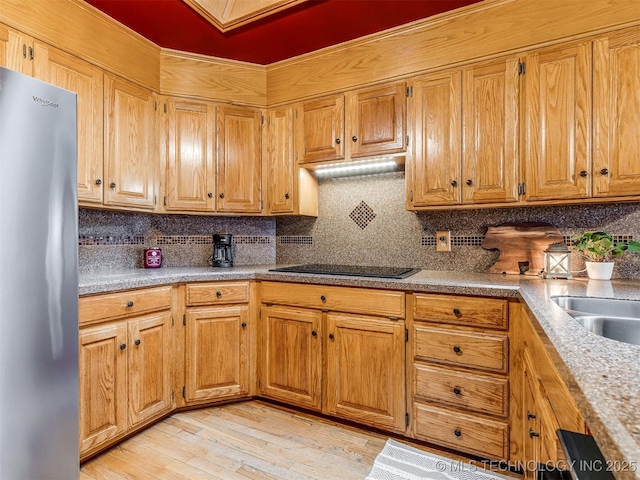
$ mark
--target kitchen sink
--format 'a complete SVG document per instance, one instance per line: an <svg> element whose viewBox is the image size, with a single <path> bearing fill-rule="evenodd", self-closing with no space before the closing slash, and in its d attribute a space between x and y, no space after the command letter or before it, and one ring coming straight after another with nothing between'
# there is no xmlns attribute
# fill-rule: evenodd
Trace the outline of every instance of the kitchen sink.
<svg viewBox="0 0 640 480"><path fill-rule="evenodd" d="M640 345L640 301L608 299L585 297L561 296L552 296L551 299L562 308L585 328L590 331L601 336L622 342Z"/></svg>

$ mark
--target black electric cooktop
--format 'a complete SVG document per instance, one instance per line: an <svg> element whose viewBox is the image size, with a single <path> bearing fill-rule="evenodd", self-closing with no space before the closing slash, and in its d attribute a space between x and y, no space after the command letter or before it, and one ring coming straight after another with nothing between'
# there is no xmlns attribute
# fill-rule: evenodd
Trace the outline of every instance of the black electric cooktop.
<svg viewBox="0 0 640 480"><path fill-rule="evenodd" d="M405 278L420 271L421 270L416 268L396 267L360 266L352 265L309 264L308 264L270 269L269 271L279 272L304 273L339 275L368 277L398 279Z"/></svg>

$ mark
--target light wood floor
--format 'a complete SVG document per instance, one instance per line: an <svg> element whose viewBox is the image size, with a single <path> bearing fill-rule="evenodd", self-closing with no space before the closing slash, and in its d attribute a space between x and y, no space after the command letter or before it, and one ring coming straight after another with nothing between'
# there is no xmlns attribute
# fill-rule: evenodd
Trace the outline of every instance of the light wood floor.
<svg viewBox="0 0 640 480"><path fill-rule="evenodd" d="M196 479L245 480L249 479L306 480L337 480L364 479L370 471L376 456L382 449L388 437L260 401L244 402L178 413L169 417L83 465L80 474L80 480L132 480L161 479L175 480ZM458 460L466 459L435 450L418 447ZM406 438L403 443L412 444Z"/></svg>

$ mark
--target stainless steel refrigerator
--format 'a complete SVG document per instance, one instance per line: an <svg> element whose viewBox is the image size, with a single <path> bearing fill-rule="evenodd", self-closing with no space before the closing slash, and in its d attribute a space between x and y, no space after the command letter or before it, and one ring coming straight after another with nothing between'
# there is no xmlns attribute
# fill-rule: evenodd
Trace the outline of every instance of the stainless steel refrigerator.
<svg viewBox="0 0 640 480"><path fill-rule="evenodd" d="M45 83L0 67L0 480L71 479L79 476L78 423L78 294L77 271L77 164L76 95Z"/></svg>

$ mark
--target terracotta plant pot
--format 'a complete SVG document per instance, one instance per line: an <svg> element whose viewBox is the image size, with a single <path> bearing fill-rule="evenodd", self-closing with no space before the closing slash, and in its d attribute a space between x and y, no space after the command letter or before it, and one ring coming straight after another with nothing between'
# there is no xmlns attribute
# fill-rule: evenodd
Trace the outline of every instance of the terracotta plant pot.
<svg viewBox="0 0 640 480"><path fill-rule="evenodd" d="M590 262L585 262L589 278L595 280L610 280L613 272L614 262Z"/></svg>

